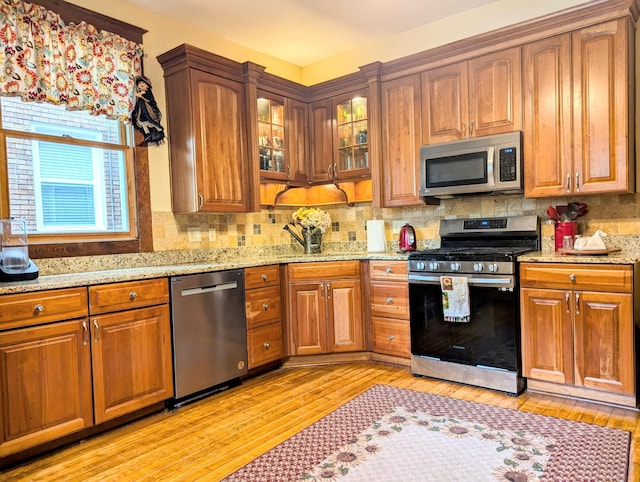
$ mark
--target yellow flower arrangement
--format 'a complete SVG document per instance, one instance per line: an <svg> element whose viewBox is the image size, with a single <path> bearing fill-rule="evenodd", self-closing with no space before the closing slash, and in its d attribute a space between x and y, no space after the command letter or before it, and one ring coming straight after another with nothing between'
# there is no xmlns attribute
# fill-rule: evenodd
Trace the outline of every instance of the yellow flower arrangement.
<svg viewBox="0 0 640 482"><path fill-rule="evenodd" d="M331 219L328 213L317 208L311 208L301 207L293 213L293 219L294 223L301 226L303 230L306 229L313 229L318 228L323 235L331 227Z"/></svg>

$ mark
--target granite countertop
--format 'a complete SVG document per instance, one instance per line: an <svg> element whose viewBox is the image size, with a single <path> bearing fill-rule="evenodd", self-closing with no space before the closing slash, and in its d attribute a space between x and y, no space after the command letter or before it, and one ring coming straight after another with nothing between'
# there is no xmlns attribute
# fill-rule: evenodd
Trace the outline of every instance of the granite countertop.
<svg viewBox="0 0 640 482"><path fill-rule="evenodd" d="M267 253L248 250L244 252L223 250L214 252L206 251L186 251L147 253L128 255L94 256L81 258L46 260L36 260L36 264L40 267L40 275L36 280L0 283L0 295L128 281L185 275L242 268L279 264L350 260L394 260L407 261L408 253L389 252L375 253L363 251L328 251L320 254L306 255L298 253ZM517 258L521 262L573 263L592 264L634 264L640 262L640 250L624 247L621 252L604 255L567 255L548 250L527 253Z"/></svg>
<svg viewBox="0 0 640 482"><path fill-rule="evenodd" d="M634 250L627 250L623 249L622 251L603 255L594 255L586 253L579 255L557 253L554 251L539 251L527 253L518 257L518 261L523 262L567 263L596 264L634 264L640 262L640 251Z"/></svg>
<svg viewBox="0 0 640 482"><path fill-rule="evenodd" d="M324 252L320 254L307 255L301 254L288 254L252 255L248 253L244 256L235 255L219 256L211 261L204 259L187 260L164 256L159 260L154 260L152 253L140 259L132 258L101 269L96 269L95 264L100 264L87 260L90 266L78 264L77 271L64 273L49 273L41 268L41 275L36 280L0 283L0 295L27 292L119 282L185 275L276 264L349 260L407 260L409 254L389 252L380 253L358 252ZM42 263L45 267L48 263L42 259ZM36 265L41 263L36 259Z"/></svg>

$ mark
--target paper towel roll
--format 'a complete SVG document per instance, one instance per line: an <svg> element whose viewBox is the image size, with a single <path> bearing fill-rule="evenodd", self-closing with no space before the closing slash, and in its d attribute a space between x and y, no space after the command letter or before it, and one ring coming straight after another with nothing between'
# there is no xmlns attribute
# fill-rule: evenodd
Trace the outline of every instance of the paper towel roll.
<svg viewBox="0 0 640 482"><path fill-rule="evenodd" d="M383 252L387 251L386 242L385 223L384 220L367 220L366 224L367 236L367 252Z"/></svg>

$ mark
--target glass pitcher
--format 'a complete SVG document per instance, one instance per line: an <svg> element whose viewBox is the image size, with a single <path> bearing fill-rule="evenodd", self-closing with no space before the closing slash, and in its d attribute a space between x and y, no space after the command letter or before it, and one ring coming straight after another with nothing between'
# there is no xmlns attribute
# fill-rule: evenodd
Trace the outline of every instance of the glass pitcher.
<svg viewBox="0 0 640 482"><path fill-rule="evenodd" d="M26 222L24 219L18 219L13 218L9 219L0 220L1 263L5 269L18 271L26 269L29 265L29 260L27 239Z"/></svg>

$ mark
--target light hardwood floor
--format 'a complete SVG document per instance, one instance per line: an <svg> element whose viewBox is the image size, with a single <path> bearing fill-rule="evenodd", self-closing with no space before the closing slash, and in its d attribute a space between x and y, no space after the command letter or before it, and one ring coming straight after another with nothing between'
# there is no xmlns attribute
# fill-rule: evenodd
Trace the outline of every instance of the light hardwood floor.
<svg viewBox="0 0 640 482"><path fill-rule="evenodd" d="M84 481L219 480L322 417L375 384L386 384L503 407L628 430L633 433L630 481L640 480L640 415L636 411L527 392L517 398L491 391L411 375L408 369L372 363L355 363L315 367L283 368L246 381L242 385L171 412L159 413L60 450L0 474L0 480Z"/></svg>

